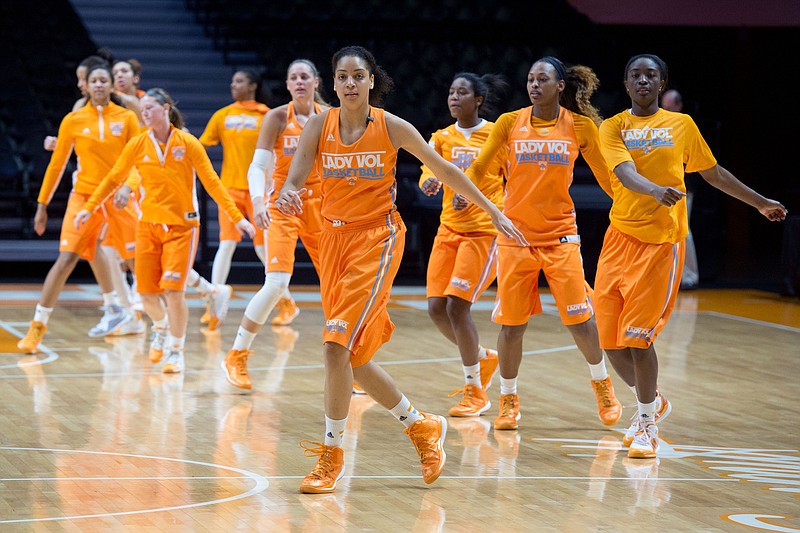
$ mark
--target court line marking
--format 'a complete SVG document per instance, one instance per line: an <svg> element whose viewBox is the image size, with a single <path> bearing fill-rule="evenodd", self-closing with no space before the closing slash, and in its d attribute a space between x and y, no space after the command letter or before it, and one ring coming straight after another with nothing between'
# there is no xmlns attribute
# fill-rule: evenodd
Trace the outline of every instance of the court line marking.
<svg viewBox="0 0 800 533"><path fill-rule="evenodd" d="M157 369L147 371L119 372L109 373L100 372L88 373L77 373L45 374L46 378L117 377L129 376L162 375L161 371ZM377 364L382 365L398 365L449 362L456 361L461 361L461 357L449 357L447 358L419 359L396 361L383 361ZM557 347L525 351L522 355L539 355L578 349L575 344ZM324 363L304 365L287 365L279 370L295 370L324 369ZM210 374L219 372L218 367L201 369L188 369L183 371L183 375ZM255 367L248 368L248 372L273 371L275 367ZM26 379L27 375L21 374L19 375L0 375L0 379ZM8 368L12 368L16 365L7 365ZM41 362L34 362L33 365ZM5 367L0 365L0 369Z"/></svg>
<svg viewBox="0 0 800 533"><path fill-rule="evenodd" d="M48 356L43 359L31 362L15 362L12 364L6 364L0 365L0 369L9 368L17 368L21 366L27 366L40 365L44 363L49 363L56 360L60 357L56 352L45 346L40 344L38 350ZM25 336L15 327L4 321L0 320L0 327L9 333L21 339ZM31 354L15 353L20 358ZM30 322L26 322L22 325L27 326Z"/></svg>
<svg viewBox="0 0 800 533"><path fill-rule="evenodd" d="M603 477L581 476L507 476L475 475L453 476L440 475L438 480L446 479L455 480L465 479L488 480L562 480L594 481L615 480L629 481L635 478L627 477ZM353 479L423 479L420 475L349 475L345 475L342 479L348 478ZM654 481L689 481L738 482L741 480L726 478L667 478L659 477L650 479ZM306 476L265 476L272 480L283 480L302 479Z"/></svg>
<svg viewBox="0 0 800 533"><path fill-rule="evenodd" d="M192 460L136 454L80 450L0 446L0 451L6 450L13 451L44 451L66 453L73 453L149 459L202 466L212 468L217 468L235 472L255 482L255 486L246 492L225 498L188 504L150 509L81 515L25 519L0 520L0 524L7 523L21 523L57 521L132 515L185 509L208 506L233 501L250 497L267 489L269 485L268 478L239 468Z"/></svg>
<svg viewBox="0 0 800 533"><path fill-rule="evenodd" d="M800 328L760 320L713 311L701 311L697 314L707 315L753 324L778 329L795 333L800 333Z"/></svg>

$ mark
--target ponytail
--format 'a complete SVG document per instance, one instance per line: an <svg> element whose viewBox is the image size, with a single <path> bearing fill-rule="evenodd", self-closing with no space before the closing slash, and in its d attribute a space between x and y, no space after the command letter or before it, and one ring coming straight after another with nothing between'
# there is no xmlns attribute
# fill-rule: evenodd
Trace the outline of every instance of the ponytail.
<svg viewBox="0 0 800 533"><path fill-rule="evenodd" d="M170 122L176 129L184 129L184 119L171 96L163 88L152 88L146 91L145 96L149 96L155 99L163 105L164 104L169 105L169 118Z"/></svg>

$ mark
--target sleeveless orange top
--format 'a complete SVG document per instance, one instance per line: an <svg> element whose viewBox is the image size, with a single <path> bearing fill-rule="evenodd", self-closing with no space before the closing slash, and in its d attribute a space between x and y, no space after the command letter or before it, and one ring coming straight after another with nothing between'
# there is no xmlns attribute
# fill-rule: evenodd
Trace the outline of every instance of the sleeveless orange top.
<svg viewBox="0 0 800 533"><path fill-rule="evenodd" d="M580 153L580 144L576 137L572 112L562 106L555 126L543 128L537 127L531 121L532 106L520 110L515 124L508 137L508 175L504 212L517 226L531 245L545 246L559 243L560 238L577 234L577 226L573 201L569 193L575 161Z"/></svg>
<svg viewBox="0 0 800 533"><path fill-rule="evenodd" d="M390 141L383 109L371 107L369 114L371 118L363 135L355 143L347 145L342 142L339 132L340 107L328 111L322 129L315 168L322 181L323 202L321 210L323 217L331 221L350 223L378 218L396 210L396 168L397 152Z"/></svg>
<svg viewBox="0 0 800 533"><path fill-rule="evenodd" d="M275 168L273 175L274 187L271 202L274 204L278 197L281 189L286 180L293 156L294 156L303 127L297 120L294 109L293 101L287 105L286 125L277 138L273 149L275 157ZM320 195L320 179L316 171L312 171L309 175L304 186L308 191L309 196ZM322 112L320 107L315 101L314 108L316 113Z"/></svg>

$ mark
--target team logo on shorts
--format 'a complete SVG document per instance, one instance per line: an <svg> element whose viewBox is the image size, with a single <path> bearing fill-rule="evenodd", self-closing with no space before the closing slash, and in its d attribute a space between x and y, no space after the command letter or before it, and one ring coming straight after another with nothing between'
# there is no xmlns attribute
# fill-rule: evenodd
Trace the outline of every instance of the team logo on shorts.
<svg viewBox="0 0 800 533"><path fill-rule="evenodd" d="M110 131L113 136L121 136L124 130L124 123L122 122L111 122L110 121L109 126Z"/></svg>
<svg viewBox="0 0 800 533"><path fill-rule="evenodd" d="M169 281L180 281L181 279L181 275L179 272L169 271L165 271L162 276L162 279Z"/></svg>
<svg viewBox="0 0 800 533"><path fill-rule="evenodd" d="M174 160L178 161L182 161L184 157L186 149L185 146L174 146L171 151L174 159Z"/></svg>
<svg viewBox="0 0 800 533"><path fill-rule="evenodd" d="M583 314L589 311L589 307L587 303L583 302L578 304L571 304L567 305L566 309L568 315L578 315Z"/></svg>
<svg viewBox="0 0 800 533"><path fill-rule="evenodd" d="M346 334L347 330L349 326L349 322L341 319L331 319L326 321L326 325L325 327L326 331L331 332Z"/></svg>
<svg viewBox="0 0 800 533"><path fill-rule="evenodd" d="M464 291L468 291L471 289L471 285L470 281L453 276L450 281L450 285L460 290Z"/></svg>
<svg viewBox="0 0 800 533"><path fill-rule="evenodd" d="M644 339L648 339L650 336L651 328L636 327L632 326L627 326L625 333L626 337L640 338Z"/></svg>

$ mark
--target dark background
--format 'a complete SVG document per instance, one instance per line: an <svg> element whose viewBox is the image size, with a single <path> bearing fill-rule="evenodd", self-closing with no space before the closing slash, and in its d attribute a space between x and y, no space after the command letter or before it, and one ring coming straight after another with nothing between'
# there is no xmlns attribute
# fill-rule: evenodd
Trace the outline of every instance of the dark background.
<svg viewBox="0 0 800 533"><path fill-rule="evenodd" d="M270 106L288 102L283 80L290 60L305 56L317 64L332 100L330 56L342 45L359 44L369 48L395 81L396 88L386 101L386 109L412 122L424 136L452 122L444 100L454 72L502 73L512 86L498 110L502 112L529 105L524 81L531 63L543 55L555 55L568 64L584 64L594 69L602 83L593 101L606 118L630 106L621 85L625 63L635 53L655 53L669 65L669 86L683 93L686 112L694 117L721 165L762 194L783 202L791 214L800 211L800 188L793 150L798 114L795 101L797 52L800 48L797 5L776 0L750 6L721 1L703 2L702 10L688 2L676 2L670 15L620 3L614 7L579 0L488 4L471 0L459 2L327 2L324 6L305 0L287 3L196 0L185 3L235 71L241 52L254 54L271 90ZM44 134L52 134L78 95L73 79L76 63L105 43L92 43L68 1L47 0L37 4L51 22L30 15L20 3L2 3L0 70L8 76L0 95L0 178L0 240L42 242L30 233L32 209L49 155L40 150ZM780 291L785 283L780 264L792 250L783 250L787 224L769 223L753 209L694 179L696 194L691 224L697 248L702 286L752 287ZM423 284L426 255L437 224L437 202L423 197L417 189L418 163L406 154L400 157L398 205L411 230L399 282ZM576 202L587 274L591 282L607 219L608 204L584 165L575 170ZM15 260L0 263L4 280L41 280L51 263ZM206 247L198 257L198 270L208 272L216 244L214 224L208 223ZM233 282L261 283L261 271L255 264L231 271ZM69 179L65 177L51 216L67 196ZM314 281L313 270L298 268L296 282ZM197 135L204 124L189 124ZM75 276L86 276L89 269L80 269ZM57 240L57 230L45 236ZM9 152L15 164L7 163Z"/></svg>

